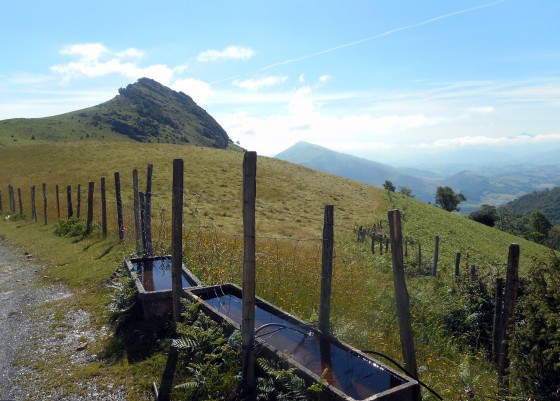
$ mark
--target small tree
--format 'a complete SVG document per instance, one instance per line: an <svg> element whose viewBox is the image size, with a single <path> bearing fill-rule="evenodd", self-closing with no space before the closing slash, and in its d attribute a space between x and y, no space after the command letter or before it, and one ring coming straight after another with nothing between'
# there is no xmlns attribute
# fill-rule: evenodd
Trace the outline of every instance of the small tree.
<svg viewBox="0 0 560 401"><path fill-rule="evenodd" d="M412 193L412 189L411 189L407 187L401 187L403 186L399 187L399 193L409 197L414 198L414 196Z"/></svg>
<svg viewBox="0 0 560 401"><path fill-rule="evenodd" d="M460 209L458 206L460 202L466 201L466 197L461 193L455 193L451 187L447 186L439 186L436 191L435 202L441 208L450 212L455 211L459 211Z"/></svg>
<svg viewBox="0 0 560 401"><path fill-rule="evenodd" d="M498 219L498 215L496 207L489 205L483 204L480 209L469 214L469 219L473 220L491 227L494 227Z"/></svg>
<svg viewBox="0 0 560 401"><path fill-rule="evenodd" d="M546 216L541 211L536 211L531 215L530 222L532 230L531 236L534 241L538 243L544 243L548 237L548 233L552 227L552 225Z"/></svg>
<svg viewBox="0 0 560 401"><path fill-rule="evenodd" d="M383 184L383 188L389 192L395 192L396 189L392 182L389 180L385 180L385 182Z"/></svg>

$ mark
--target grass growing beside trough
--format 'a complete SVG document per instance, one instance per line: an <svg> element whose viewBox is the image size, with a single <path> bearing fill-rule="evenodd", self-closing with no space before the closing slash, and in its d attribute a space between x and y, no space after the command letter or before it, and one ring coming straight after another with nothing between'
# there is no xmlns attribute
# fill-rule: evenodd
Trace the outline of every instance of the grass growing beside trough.
<svg viewBox="0 0 560 401"><path fill-rule="evenodd" d="M468 265L477 264L481 276L490 279L504 272L508 243L517 242L521 245L521 274L527 271L534 257L547 257L547 249L398 194L387 195L384 190L262 156L257 167L257 295L312 323L318 316L321 235L324 204L335 204L335 249L332 316L334 334L357 348L382 352L395 359L402 360L395 311L390 256L377 250L372 256L369 243L357 243L356 228L387 220L387 210L398 207L403 215L403 235L408 240L407 283L410 294L420 378L447 399L459 399L468 390L483 396L496 397L496 373L485 352L470 348L448 330L457 328L449 319L457 314L472 291L459 288L452 279L456 251L463 253L462 273L466 278ZM22 188L25 212L29 215L29 186L47 183L49 198L49 225L42 225L42 205L38 200L39 223L24 219L0 222L0 231L11 243L20 244L46 264L43 281L68 285L74 295L56 303L60 316L65 310L82 309L92 314L92 325L99 327L109 324L108 304L113 290L106 283L117 267L134 250L131 179L133 168L138 169L142 188L147 163L154 164L153 229L158 252L168 253L171 200L171 167L173 158L185 159L185 212L184 251L185 263L206 285L232 281L239 284L242 264L241 189L242 178L240 153L184 146L92 142L87 145L61 143L0 148L0 186L4 199L4 218L7 210L7 184ZM52 386L72 386L78 377L126 386L130 401L148 399L153 381L160 381L170 343L153 337L131 337L102 338L90 346L88 352L104 355L104 359L73 373L73 377L57 377L56 367L46 362L40 368L53 378ZM60 185L63 218L66 185L87 187L87 182L107 178L108 200L114 199L113 172L120 171L125 205L126 240L119 244L115 232L114 203L109 203L111 230L107 239L102 238L97 227L92 235L80 241L54 235L55 208L52 198L54 184ZM432 260L435 235L440 237L439 277L435 278L419 274L416 251L421 243L425 264ZM135 327L138 333L150 333L148 327ZM86 197L82 195L82 216L85 216ZM149 344L144 353L134 345Z"/></svg>

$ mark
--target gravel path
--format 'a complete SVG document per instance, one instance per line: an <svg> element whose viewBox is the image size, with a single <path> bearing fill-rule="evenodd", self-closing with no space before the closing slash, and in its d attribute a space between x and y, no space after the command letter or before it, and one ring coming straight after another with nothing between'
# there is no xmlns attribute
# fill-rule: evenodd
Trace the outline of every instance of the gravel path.
<svg viewBox="0 0 560 401"><path fill-rule="evenodd" d="M107 327L93 332L89 323L89 314L83 310L69 311L62 320L55 318L55 306L43 309L39 320L33 314L36 307L72 296L68 290L60 286L37 286L35 278L42 273L43 268L35 262L33 257L22 249L7 247L0 235L0 400L32 401L37 400L82 401L91 400L114 401L126 401L125 391L121 388L115 388L110 384L98 385L94 383L75 383L79 390L70 395L66 389L57 388L45 390L46 379L41 376L41 372L32 368L33 364L39 361L48 364L49 356L54 355L67 361L61 366L50 367L60 374L69 374L76 368L98 360L96 355L91 355L86 351L87 345L100 336L109 335Z"/></svg>

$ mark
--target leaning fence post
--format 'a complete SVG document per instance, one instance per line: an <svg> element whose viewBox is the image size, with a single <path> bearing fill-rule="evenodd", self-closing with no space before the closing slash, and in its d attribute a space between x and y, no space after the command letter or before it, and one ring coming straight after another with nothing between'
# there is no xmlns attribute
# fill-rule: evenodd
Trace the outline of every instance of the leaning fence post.
<svg viewBox="0 0 560 401"><path fill-rule="evenodd" d="M143 192L139 192L139 196L140 218L141 235L142 243L142 255L146 256L146 245L145 224L145 196Z"/></svg>
<svg viewBox="0 0 560 401"><path fill-rule="evenodd" d="M152 255L153 251L152 238L151 211L152 183L152 179L153 165L148 163L147 172L147 183L145 195L145 224L146 246L145 251L147 255Z"/></svg>
<svg viewBox="0 0 560 401"><path fill-rule="evenodd" d="M243 217L244 239L243 284L243 296L242 323L241 331L242 333L242 363L244 400L255 400L255 391L256 387L255 376L255 351L254 344L256 292L255 285L256 271L255 226L256 188L256 170L257 156L256 152L245 152L243 163Z"/></svg>
<svg viewBox="0 0 560 401"><path fill-rule="evenodd" d="M135 236L136 250L138 253L141 251L142 243L141 237L142 238L140 218L140 210L139 191L138 176L138 172L135 168L133 171L133 209L135 229Z"/></svg>
<svg viewBox="0 0 560 401"><path fill-rule="evenodd" d="M89 182L88 185L88 209L87 214L86 233L88 234L91 232L93 219L93 204L94 186L94 182Z"/></svg>
<svg viewBox="0 0 560 401"><path fill-rule="evenodd" d="M43 183L42 186L43 197L44 215L44 223L46 226L48 222L47 211L47 196L46 183Z"/></svg>
<svg viewBox="0 0 560 401"><path fill-rule="evenodd" d="M495 301L494 316L493 322L492 341L492 353L493 359L497 366L499 361L500 349L500 337L502 322L501 322L503 307L503 287L504 281L502 277L496 277Z"/></svg>
<svg viewBox="0 0 560 401"><path fill-rule="evenodd" d="M10 207L10 211L13 213L15 213L15 203L13 187L14 186L10 185L8 187L8 191Z"/></svg>
<svg viewBox="0 0 560 401"><path fill-rule="evenodd" d="M414 340L411 323L409 305L409 297L405 281L402 242L401 219L400 211L395 209L388 212L388 218L390 231L392 258L393 273L395 292L397 310L402 351L406 369L414 379L418 379L418 372L415 351ZM417 398L420 399L420 391Z"/></svg>
<svg viewBox="0 0 560 401"><path fill-rule="evenodd" d="M116 198L117 214L118 232L120 241L124 241L124 226L123 217L122 200L121 195L120 176L119 172L115 172L114 174Z"/></svg>
<svg viewBox="0 0 560 401"><path fill-rule="evenodd" d="M106 193L106 182L105 177L101 177L101 211L102 229L102 233L104 238L108 237L107 236L107 214Z"/></svg>
<svg viewBox="0 0 560 401"><path fill-rule="evenodd" d="M179 322L181 317L180 304L180 292L182 288L182 235L183 213L183 189L184 165L182 159L175 159L173 162L172 211L172 245L171 249L172 255L172 289L173 317L175 322Z"/></svg>
<svg viewBox="0 0 560 401"><path fill-rule="evenodd" d="M440 237L436 235L435 240L434 259L432 269L432 276L437 276L438 263L439 255L439 249Z"/></svg>
<svg viewBox="0 0 560 401"><path fill-rule="evenodd" d="M67 187L67 209L68 211L67 214L69 220L73 215L73 212L71 194L71 187L69 184Z"/></svg>
<svg viewBox="0 0 560 401"><path fill-rule="evenodd" d="M506 277L504 300L504 304L501 321L500 348L498 363L498 384L501 390L507 393L509 382L505 373L509 367L509 341L512 335L515 307L519 280L518 275L520 249L518 244L510 244L509 248Z"/></svg>

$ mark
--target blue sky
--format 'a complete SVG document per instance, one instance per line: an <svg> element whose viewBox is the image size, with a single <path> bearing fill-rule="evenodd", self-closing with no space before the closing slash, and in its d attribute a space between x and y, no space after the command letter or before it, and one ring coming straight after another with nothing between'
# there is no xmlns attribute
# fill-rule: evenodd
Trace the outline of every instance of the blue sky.
<svg viewBox="0 0 560 401"><path fill-rule="evenodd" d="M422 1L376 0L191 1L163 0L157 1L41 1L2 1L0 32L0 119L54 115L99 104L118 95L118 89L146 76L189 95L224 127L231 138L246 148L271 157L302 139L349 154L389 163L424 153L481 146L497 149L542 147L560 149L560 2L556 0L507 0L490 2L470 0Z"/></svg>

